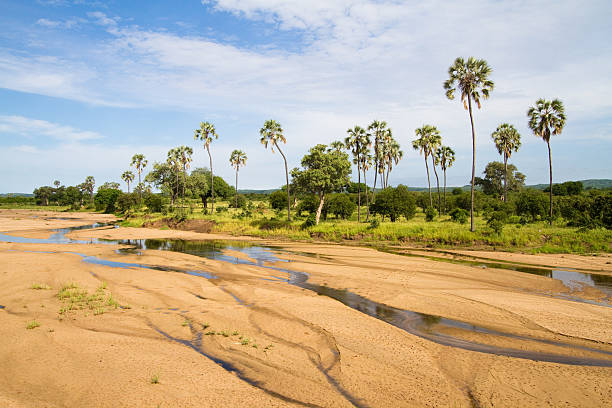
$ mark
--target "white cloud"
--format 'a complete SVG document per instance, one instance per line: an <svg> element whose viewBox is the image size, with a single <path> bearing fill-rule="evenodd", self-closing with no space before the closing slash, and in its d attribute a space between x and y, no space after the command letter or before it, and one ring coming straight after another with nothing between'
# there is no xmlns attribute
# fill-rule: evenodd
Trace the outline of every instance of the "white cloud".
<svg viewBox="0 0 612 408"><path fill-rule="evenodd" d="M102 136L96 132L79 130L72 127L50 122L44 120L28 118L21 116L12 116L0 115L0 134L15 135L20 135L32 140L37 140L44 136L53 138L53 139L65 142L75 142L87 140L100 139ZM25 147L21 146L22 150Z"/></svg>
<svg viewBox="0 0 612 408"><path fill-rule="evenodd" d="M67 19L62 21L56 20L50 20L45 18L41 18L35 23L38 25L49 28L59 28L70 29L76 27L81 24L87 20L80 18L75 18Z"/></svg>

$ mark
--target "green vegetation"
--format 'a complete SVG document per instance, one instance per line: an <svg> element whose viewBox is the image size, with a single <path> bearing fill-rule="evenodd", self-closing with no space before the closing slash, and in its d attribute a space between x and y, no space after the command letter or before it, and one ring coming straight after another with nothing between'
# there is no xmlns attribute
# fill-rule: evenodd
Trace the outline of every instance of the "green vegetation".
<svg viewBox="0 0 612 408"><path fill-rule="evenodd" d="M38 321L34 320L31 321L26 324L26 329L30 329L29 330L42 326L41 325Z"/></svg>
<svg viewBox="0 0 612 408"><path fill-rule="evenodd" d="M151 377L150 382L152 384L158 384L160 383L160 379L159 374L155 374Z"/></svg>
<svg viewBox="0 0 612 408"><path fill-rule="evenodd" d="M90 310L95 315L100 315L109 310L116 309L120 307L119 303L113 298L112 294L106 288L106 283L102 284L92 295L86 289L82 289L75 283L67 283L62 286L57 295L58 298L63 304L59 311L59 315L65 315L71 311L84 310Z"/></svg>
<svg viewBox="0 0 612 408"><path fill-rule="evenodd" d="M48 290L52 288L48 285L35 283L31 285L30 288L36 290Z"/></svg>

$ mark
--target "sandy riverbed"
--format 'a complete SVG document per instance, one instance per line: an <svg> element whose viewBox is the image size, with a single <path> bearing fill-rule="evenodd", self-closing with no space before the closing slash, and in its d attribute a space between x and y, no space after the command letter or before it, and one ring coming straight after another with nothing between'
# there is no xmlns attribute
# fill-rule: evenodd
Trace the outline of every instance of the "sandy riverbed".
<svg viewBox="0 0 612 408"><path fill-rule="evenodd" d="M117 254L115 245L93 244L21 244L0 242L0 306L0 328L0 406L18 407L63 406L284 406L447 406L452 407L609 406L612 399L612 369L550 363L492 355L439 345L401 330L328 298L295 286L261 279L280 274L254 266L232 264L179 253L147 250L139 254ZM292 253L278 256L290 260L292 269L310 273L310 282L351 291L387 305L457 320L508 333L612 351L612 308L568 301L550 296L569 292L558 280L506 270L486 269L384 253L366 248L304 243L274 243ZM112 221L112 217L97 214L0 211L0 230L16 236L47 238L51 229ZM109 308L101 315L87 309L58 313L66 304L56 297L59 289L70 281L93 293L105 282L104 296L111 294L123 308ZM123 228L76 231L69 235L74 238L140 239L144 238L227 239L231 237L180 231ZM77 253L115 261L206 271L218 279L144 268L121 268L85 263ZM459 334L466 339L505 347L518 346L515 340L468 332ZM592 257L546 257L545 264L562 266L593 265ZM561 352L553 345L522 343L520 347L548 352ZM541 264L543 259L522 254L519 262ZM221 366L205 355L231 364L239 374ZM578 356L589 354L575 347L562 352ZM28 331L25 326L35 319L41 326ZM51 289L33 290L32 284L48 285ZM227 333L223 335L205 335L210 331ZM150 383L153 376L159 377L159 384ZM597 265L607 265L602 257Z"/></svg>

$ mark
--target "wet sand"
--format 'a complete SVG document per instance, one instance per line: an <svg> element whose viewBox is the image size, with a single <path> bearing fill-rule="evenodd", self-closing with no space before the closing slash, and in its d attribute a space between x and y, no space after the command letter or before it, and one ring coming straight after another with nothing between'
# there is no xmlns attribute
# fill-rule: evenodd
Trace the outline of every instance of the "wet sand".
<svg viewBox="0 0 612 408"><path fill-rule="evenodd" d="M0 242L0 327L0 406L18 407L59 406L293 406L447 406L452 407L609 406L612 399L612 368L538 362L443 346L411 334L316 293L272 279L282 273L250 265L232 264L180 253L153 250L124 254L115 253L117 246L100 244L20 244ZM513 271L451 264L423 258L396 255L365 248L326 244L256 242L279 247L278 257L291 260L290 269L310 273L310 282L351 291L389 306L448 318L512 334L572 344L577 347L560 350L557 346L467 331L448 333L468 340L509 347L583 356L594 354L578 347L583 346L612 352L612 308L554 298L569 291L559 280ZM111 221L112 217L97 214L0 211L0 230L11 235L44 238L51 236L51 229ZM59 288L72 281L93 294L105 281L106 291L124 308L110 308L100 315L87 309L58 313L65 304L57 296ZM231 239L237 238L180 231L126 228L104 229L72 231L71 238L140 239L144 238ZM518 262L595 269L606 262L605 257L541 256L521 255ZM214 275L216 279L145 268L121 268L85 263L77 253L113 261L203 271ZM51 289L31 290L34 283L48 285ZM41 326L30 330L25 325L35 319ZM244 253L227 251L228 255L249 259ZM212 330L228 335L205 335ZM477 254L488 258L499 252ZM160 384L150 383L156 374Z"/></svg>

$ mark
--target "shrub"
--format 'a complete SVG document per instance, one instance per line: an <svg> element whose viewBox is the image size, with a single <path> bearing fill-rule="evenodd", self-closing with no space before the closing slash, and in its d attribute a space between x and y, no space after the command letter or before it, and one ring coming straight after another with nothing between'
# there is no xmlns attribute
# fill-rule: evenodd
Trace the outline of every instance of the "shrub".
<svg viewBox="0 0 612 408"><path fill-rule="evenodd" d="M395 222L398 217L403 215L408 220L412 218L416 211L416 200L413 194L411 194L405 186L400 185L396 188L389 187L377 193L374 203L370 205L370 211L375 214L379 214L383 216L389 216L392 222Z"/></svg>
<svg viewBox="0 0 612 408"><path fill-rule="evenodd" d="M452 220L452 221L457 222L461 224L465 224L468 220L469 215L468 211L465 210L461 208L455 208L449 214Z"/></svg>
<svg viewBox="0 0 612 408"><path fill-rule="evenodd" d="M270 194L268 200L269 198L270 205L272 209L279 210L286 209L287 207L287 192L283 190L279 190Z"/></svg>
<svg viewBox="0 0 612 408"><path fill-rule="evenodd" d="M379 227L380 225L380 221L377 219L372 219L369 224L368 229L374 229Z"/></svg>
<svg viewBox="0 0 612 408"><path fill-rule="evenodd" d="M308 228L316 225L316 215L315 213L311 213L302 224L301 227L302 229L306 229Z"/></svg>
<svg viewBox="0 0 612 408"><path fill-rule="evenodd" d="M334 214L338 218L346 219L350 217L357 207L348 194L344 193L342 194L337 194L331 195L327 201L328 208L328 212Z"/></svg>
<svg viewBox="0 0 612 408"><path fill-rule="evenodd" d="M300 200L296 209L296 213L299 217L303 212L307 212L310 214L315 213L319 205L319 199L313 194L304 194L306 195L300 196ZM327 208L322 208L322 214L324 220L326 218Z"/></svg>
<svg viewBox="0 0 612 408"><path fill-rule="evenodd" d="M435 219L437 212L433 207L428 207L426 211L425 212L425 219L427 222L431 222Z"/></svg>
<svg viewBox="0 0 612 408"><path fill-rule="evenodd" d="M543 192L531 189L526 189L518 194L516 201L516 211L517 215L522 216L529 221L534 221L540 218L546 217L549 203L548 198Z"/></svg>
<svg viewBox="0 0 612 408"><path fill-rule="evenodd" d="M120 190L114 189L99 189L94 197L94 202L96 211L103 211L106 213L113 213L116 209L115 204L118 198L122 193Z"/></svg>
<svg viewBox="0 0 612 408"><path fill-rule="evenodd" d="M492 213L487 221L487 225L495 231L498 235L502 232L504 224L508 221L508 215L505 211L499 210Z"/></svg>
<svg viewBox="0 0 612 408"><path fill-rule="evenodd" d="M241 194L238 194L237 198L231 199L229 203L229 207L232 208L240 208L245 209L247 206L247 200L245 196ZM286 202L286 196L285 198L285 204Z"/></svg>
<svg viewBox="0 0 612 408"><path fill-rule="evenodd" d="M162 212L163 206L163 201L161 195L157 194L147 193L149 194L145 194L143 199L144 203L150 212L156 212L154 213Z"/></svg>
<svg viewBox="0 0 612 408"><path fill-rule="evenodd" d="M128 193L126 194L122 194L117 198L115 206L120 212L125 213L131 209L137 206L139 201L139 197L137 193Z"/></svg>

